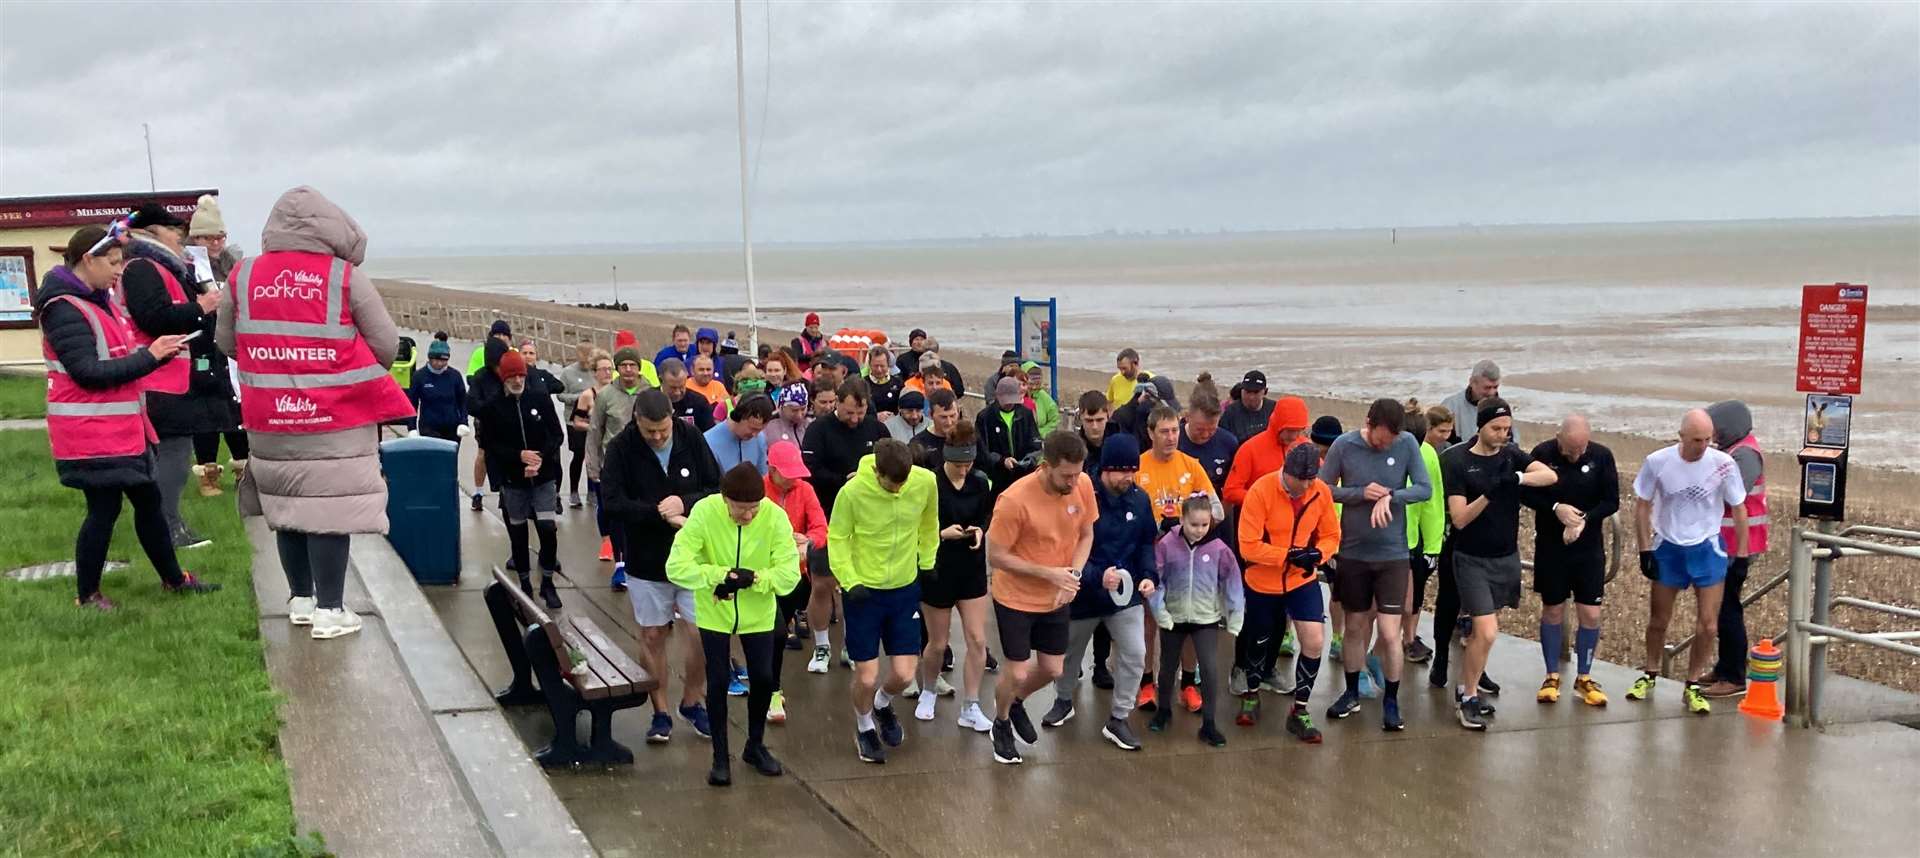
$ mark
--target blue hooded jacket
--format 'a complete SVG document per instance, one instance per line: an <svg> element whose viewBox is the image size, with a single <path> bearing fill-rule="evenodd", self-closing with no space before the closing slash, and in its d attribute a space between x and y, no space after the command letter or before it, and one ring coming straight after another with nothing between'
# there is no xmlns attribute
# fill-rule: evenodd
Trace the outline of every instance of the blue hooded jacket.
<svg viewBox="0 0 1920 858"><path fill-rule="evenodd" d="M1096 480L1094 490L1099 518L1095 521L1093 543L1087 564L1083 569L1081 586L1070 607L1071 619L1086 619L1106 616L1143 603L1137 587L1141 580L1150 580L1159 586L1155 547L1159 532L1153 518L1150 501L1145 491L1132 485L1126 492L1116 495ZM1115 605L1102 583L1104 572L1109 566L1127 570L1135 581L1135 593L1125 606Z"/></svg>

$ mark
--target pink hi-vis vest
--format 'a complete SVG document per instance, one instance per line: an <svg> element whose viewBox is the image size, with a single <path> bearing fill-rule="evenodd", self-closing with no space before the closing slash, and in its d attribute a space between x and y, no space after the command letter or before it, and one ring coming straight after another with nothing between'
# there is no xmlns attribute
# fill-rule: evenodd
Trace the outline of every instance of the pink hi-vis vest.
<svg viewBox="0 0 1920 858"><path fill-rule="evenodd" d="M163 363L152 373L142 380L144 389L160 393L183 395L188 392L192 360L187 353L187 346L183 345L180 357ZM143 331L135 322L125 303L124 286L113 290L111 294L117 310L130 326L133 344L141 349L149 345L159 336ZM170 299L175 304L186 304L189 300L182 285L167 267L149 260L132 260L150 265L160 274Z"/></svg>
<svg viewBox="0 0 1920 858"><path fill-rule="evenodd" d="M1768 509L1766 501L1766 482L1763 470L1751 490L1747 493L1744 505L1748 520L1748 549L1751 556L1758 556L1768 549L1769 531ZM1723 515L1721 534L1729 553L1737 549L1735 524L1731 507L1727 507ZM1758 453L1762 452L1754 436L1749 434L1726 452L1743 447L1749 448Z"/></svg>
<svg viewBox="0 0 1920 858"><path fill-rule="evenodd" d="M318 253L277 251L243 261L232 273L237 374L241 390L242 418L249 431L294 434L340 431L413 416L413 406L386 368L380 365L351 319L349 287L351 268L344 260Z"/></svg>
<svg viewBox="0 0 1920 858"><path fill-rule="evenodd" d="M148 444L158 440L145 414L142 395L145 379L92 391L74 382L43 335L42 346L48 377L47 420L50 445L55 460L76 460L143 455ZM136 349L133 333L125 321L86 301L63 295L51 300L67 302L82 313L94 333L96 357L102 361L125 357ZM179 363L177 358L161 365Z"/></svg>

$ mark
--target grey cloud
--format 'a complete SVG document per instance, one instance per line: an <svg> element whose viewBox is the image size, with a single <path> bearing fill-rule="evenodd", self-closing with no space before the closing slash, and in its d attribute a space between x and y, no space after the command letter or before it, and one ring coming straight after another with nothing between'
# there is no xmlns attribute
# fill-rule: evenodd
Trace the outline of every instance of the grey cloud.
<svg viewBox="0 0 1920 858"><path fill-rule="evenodd" d="M759 169L754 191L756 233L769 240L822 240L1172 228L1259 228L1914 213L1920 201L1920 7L1896 5L1303 6L1288 4L760 4L747 5L748 112ZM739 228L730 4L310 4L0 4L0 194L126 190L146 183L138 124L151 122L162 185L222 187L232 230L245 237L284 187L313 183L356 213L381 247L731 240ZM772 76L761 129L770 19Z"/></svg>

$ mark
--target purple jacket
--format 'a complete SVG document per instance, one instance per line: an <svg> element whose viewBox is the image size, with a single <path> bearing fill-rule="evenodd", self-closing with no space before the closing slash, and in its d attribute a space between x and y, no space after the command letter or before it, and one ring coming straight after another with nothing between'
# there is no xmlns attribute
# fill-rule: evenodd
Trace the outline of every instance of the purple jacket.
<svg viewBox="0 0 1920 858"><path fill-rule="evenodd" d="M1240 568L1230 548L1220 539L1212 538L1198 545L1189 545L1180 527L1175 527L1160 538L1154 547L1160 580L1154 606L1156 619L1167 617L1162 627L1182 623L1213 625L1224 620L1228 634L1238 634L1244 621L1245 601Z"/></svg>

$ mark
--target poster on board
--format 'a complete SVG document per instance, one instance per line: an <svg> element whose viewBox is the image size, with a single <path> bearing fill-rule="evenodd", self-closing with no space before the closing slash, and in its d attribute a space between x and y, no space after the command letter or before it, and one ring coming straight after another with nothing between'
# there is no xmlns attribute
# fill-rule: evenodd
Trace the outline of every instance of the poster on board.
<svg viewBox="0 0 1920 858"><path fill-rule="evenodd" d="M11 252L0 252L0 322L31 322L32 314L29 261L23 253Z"/></svg>

